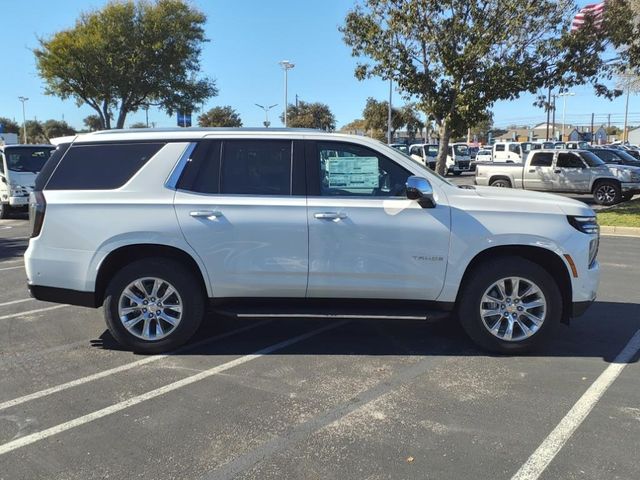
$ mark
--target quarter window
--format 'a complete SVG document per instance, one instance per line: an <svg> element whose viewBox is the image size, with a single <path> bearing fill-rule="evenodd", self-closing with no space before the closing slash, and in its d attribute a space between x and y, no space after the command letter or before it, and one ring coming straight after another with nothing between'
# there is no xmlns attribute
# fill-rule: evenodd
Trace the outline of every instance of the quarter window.
<svg viewBox="0 0 640 480"><path fill-rule="evenodd" d="M318 150L320 173L320 192L322 196L358 196L383 197L404 196L407 179L411 173L388 158L368 148L353 144L339 143L318 143Z"/></svg>
<svg viewBox="0 0 640 480"><path fill-rule="evenodd" d="M505 150L505 145L501 144L495 146L495 150L498 152L504 152Z"/></svg>
<svg viewBox="0 0 640 480"><path fill-rule="evenodd" d="M55 169L46 186L47 190L109 190L121 187L136 173L163 147L166 143L136 143L114 144L74 145L69 149Z"/></svg>
<svg viewBox="0 0 640 480"><path fill-rule="evenodd" d="M551 167L553 160L553 153L547 152L537 152L533 154L533 158L531 159L530 166L540 166Z"/></svg>

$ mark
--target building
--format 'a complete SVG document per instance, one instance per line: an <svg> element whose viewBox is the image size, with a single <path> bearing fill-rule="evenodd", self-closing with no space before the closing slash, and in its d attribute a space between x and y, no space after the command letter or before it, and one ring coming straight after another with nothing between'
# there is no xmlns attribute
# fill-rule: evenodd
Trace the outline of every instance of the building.
<svg viewBox="0 0 640 480"><path fill-rule="evenodd" d="M592 134L589 127L581 127L573 128L568 137L567 141L586 141L596 145L600 145L604 144L608 142L608 135L606 130L602 125Z"/></svg>
<svg viewBox="0 0 640 480"><path fill-rule="evenodd" d="M628 131L628 141L632 144L636 145L640 145L640 128L636 128Z"/></svg>

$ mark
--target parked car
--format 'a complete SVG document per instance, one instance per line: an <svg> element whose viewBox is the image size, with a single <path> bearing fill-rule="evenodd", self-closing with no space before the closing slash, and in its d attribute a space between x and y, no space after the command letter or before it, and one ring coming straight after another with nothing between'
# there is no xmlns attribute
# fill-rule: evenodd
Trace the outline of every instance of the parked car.
<svg viewBox="0 0 640 480"><path fill-rule="evenodd" d="M439 148L439 144L412 144L409 148L409 155L415 160L421 163L431 169L435 171L438 152Z"/></svg>
<svg viewBox="0 0 640 480"><path fill-rule="evenodd" d="M585 141L570 141L566 143L564 148L568 149L577 150L575 149L583 150L587 150L591 149L591 147L589 143Z"/></svg>
<svg viewBox="0 0 640 480"><path fill-rule="evenodd" d="M640 174L640 161L626 152L621 150L608 149L602 148L594 148L590 150L606 163L612 173L623 182L626 181L630 181L630 178L633 173ZM630 200L635 194L634 192L627 192L622 194L623 200Z"/></svg>
<svg viewBox="0 0 640 480"><path fill-rule="evenodd" d="M448 146L448 151L446 161L446 169L447 173L451 173L457 176L461 175L464 172L472 171L471 162L471 158L469 148L466 143L453 143Z"/></svg>
<svg viewBox="0 0 640 480"><path fill-rule="evenodd" d="M533 142L501 142L494 144L492 158L494 163L523 163L526 159L527 155L533 150L537 150L542 147L539 143Z"/></svg>
<svg viewBox="0 0 640 480"><path fill-rule="evenodd" d="M402 152L403 153L408 154L409 152L409 147L405 144L399 143L395 143L393 144L389 144L389 146L398 150Z"/></svg>
<svg viewBox="0 0 640 480"><path fill-rule="evenodd" d="M491 150L487 149L480 149L477 154L476 157L476 164L482 162L491 162L492 160L492 154Z"/></svg>
<svg viewBox="0 0 640 480"><path fill-rule="evenodd" d="M29 289L36 299L92 307L102 306L109 331L119 342L136 351L151 353L175 349L193 336L204 317L207 306L232 312L244 312L258 300L263 315L293 317L304 312L331 318L354 312L376 317L421 316L425 321L455 315L471 338L486 349L514 353L542 344L557 323L581 314L595 298L599 276L597 255L599 238L595 213L581 202L546 194L484 187L460 188L398 151L366 137L283 129L180 129L174 130L112 131L84 134L57 148L38 177L30 205L32 232L25 258Z"/></svg>
<svg viewBox="0 0 640 480"><path fill-rule="evenodd" d="M529 156L524 164L503 165L497 164L478 164L475 181L477 185L484 185L563 193L591 193L598 204L611 205L618 203L626 196L640 192L640 174L631 172L623 181L615 175L599 157L587 150L536 150Z"/></svg>
<svg viewBox="0 0 640 480"><path fill-rule="evenodd" d="M26 211L29 200L29 195L33 190L36 177L49 157L51 152L55 147L51 145L5 145L0 147L0 219L5 219L14 211L22 210Z"/></svg>

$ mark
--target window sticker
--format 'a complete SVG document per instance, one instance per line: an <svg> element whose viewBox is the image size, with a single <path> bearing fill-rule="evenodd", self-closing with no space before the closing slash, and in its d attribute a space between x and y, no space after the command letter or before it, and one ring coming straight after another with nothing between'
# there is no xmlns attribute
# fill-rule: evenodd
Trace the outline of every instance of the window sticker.
<svg viewBox="0 0 640 480"><path fill-rule="evenodd" d="M328 159L326 163L327 179L329 184L329 188L356 189L366 189L379 188L379 161L377 157L341 157Z"/></svg>

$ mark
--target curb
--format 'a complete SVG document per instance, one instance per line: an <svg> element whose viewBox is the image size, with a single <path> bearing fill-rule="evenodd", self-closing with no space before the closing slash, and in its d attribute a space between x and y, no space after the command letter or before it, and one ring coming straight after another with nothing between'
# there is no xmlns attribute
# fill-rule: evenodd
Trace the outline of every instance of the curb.
<svg viewBox="0 0 640 480"><path fill-rule="evenodd" d="M636 237L640 238L640 228L636 227L610 226L600 226L600 232L602 235L623 236L632 237Z"/></svg>

